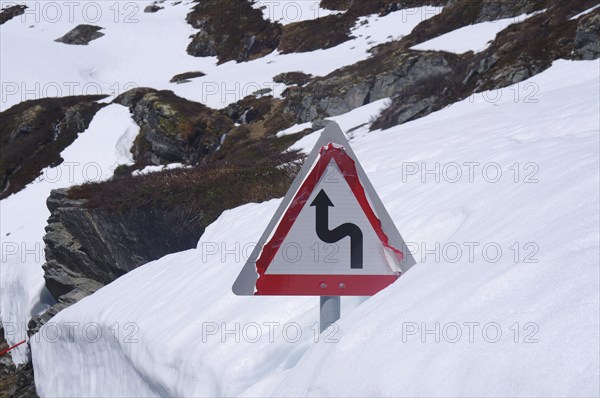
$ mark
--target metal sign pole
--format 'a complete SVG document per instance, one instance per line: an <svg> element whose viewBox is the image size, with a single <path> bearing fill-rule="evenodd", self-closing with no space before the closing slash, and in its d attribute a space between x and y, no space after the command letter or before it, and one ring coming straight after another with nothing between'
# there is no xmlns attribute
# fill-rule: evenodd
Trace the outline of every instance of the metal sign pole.
<svg viewBox="0 0 600 398"><path fill-rule="evenodd" d="M333 323L339 320L341 311L340 296L320 296L320 331L321 333L329 326Z"/></svg>

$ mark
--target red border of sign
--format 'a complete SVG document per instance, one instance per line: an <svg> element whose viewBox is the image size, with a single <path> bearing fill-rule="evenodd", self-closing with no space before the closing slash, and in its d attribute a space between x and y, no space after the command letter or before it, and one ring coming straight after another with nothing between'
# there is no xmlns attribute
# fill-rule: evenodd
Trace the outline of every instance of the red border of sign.
<svg viewBox="0 0 600 398"><path fill-rule="evenodd" d="M371 207L357 173L355 163L342 147L330 144L321 148L320 157L294 197L271 238L265 245L256 263L257 272L259 276L256 282L256 290L255 295L316 295L321 296L334 295L338 296L347 295L372 295L390 285L400 276L400 272L396 272L385 275L297 275L265 274L267 269L291 228L332 159L335 161L369 221L384 247L388 248L401 262L404 256L402 252L390 245L387 235L383 231L381 223Z"/></svg>

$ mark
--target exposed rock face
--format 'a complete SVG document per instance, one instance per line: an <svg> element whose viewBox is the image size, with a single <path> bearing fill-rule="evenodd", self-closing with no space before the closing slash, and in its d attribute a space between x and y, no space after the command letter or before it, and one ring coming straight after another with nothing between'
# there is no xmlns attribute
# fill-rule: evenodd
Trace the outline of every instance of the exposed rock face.
<svg viewBox="0 0 600 398"><path fill-rule="evenodd" d="M356 17L348 13L324 16L320 18L293 23L283 26L283 31L278 48L282 53L307 52L334 47L352 38L350 32L351 28L355 26L356 21Z"/></svg>
<svg viewBox="0 0 600 398"><path fill-rule="evenodd" d="M271 156L250 165L236 165L232 163L187 169L171 170L151 175L124 176L100 183L52 191L46 203L51 213L44 238L46 259L44 266L46 286L58 303L42 316L33 320L29 327L32 334L55 313L87 296L135 268L170 253L186 250L195 247L205 228L219 216L223 210L254 201L259 202L283 195L297 170L278 167L284 162L294 160L297 156L289 154L284 158L272 149Z"/></svg>
<svg viewBox="0 0 600 398"><path fill-rule="evenodd" d="M196 72L187 72L175 75L170 81L172 83L187 83L191 81L190 79L205 76L205 73L198 71L194 71Z"/></svg>
<svg viewBox="0 0 600 398"><path fill-rule="evenodd" d="M26 397L37 397L33 375L33 368L31 362L23 365L16 366L13 362L10 355L7 354L0 357L0 396L5 397L25 398ZM5 338L5 331L0 323L0 352L8 348Z"/></svg>
<svg viewBox="0 0 600 398"><path fill-rule="evenodd" d="M0 25L1 25L15 17L24 14L25 10L28 6L17 4L4 8L0 13Z"/></svg>
<svg viewBox="0 0 600 398"><path fill-rule="evenodd" d="M54 41L61 42L66 44L75 45L86 45L93 40L97 39L105 35L99 31L104 28L98 26L83 24L76 27L70 31L60 38L59 38Z"/></svg>
<svg viewBox="0 0 600 398"><path fill-rule="evenodd" d="M104 105L95 102L107 96L75 96L60 98L49 98L26 101L12 107L0 114L0 199L20 190L39 176L42 169L46 167L59 165L62 161L59 153L72 143L79 133L86 130L93 117Z"/></svg>
<svg viewBox="0 0 600 398"><path fill-rule="evenodd" d="M32 363L28 361L28 363L17 366L16 370L17 380L15 386L15 391L11 396L15 398L27 398L38 397L35 386L33 367Z"/></svg>
<svg viewBox="0 0 600 398"><path fill-rule="evenodd" d="M156 4L152 4L145 7L144 10L145 13L155 13L163 9L163 7L159 6Z"/></svg>
<svg viewBox="0 0 600 398"><path fill-rule="evenodd" d="M590 2L585 1L557 2L545 5L549 8L544 12L512 25L498 34L495 40L487 50L472 57L470 61L470 65L463 83L468 85L473 84L472 91L476 92L504 87L525 80L549 68L554 60L562 58L577 58L584 55L593 57L593 51L587 51L594 46L587 47L588 40L593 40L597 33L593 33L593 14L579 20L569 20L569 16L590 7ZM577 31L579 31L581 41L577 42ZM579 53L578 48L584 50Z"/></svg>
<svg viewBox="0 0 600 398"><path fill-rule="evenodd" d="M236 123L241 124L249 124L262 119L267 114L273 109L273 98L270 96L265 96L258 98L253 96L249 96L224 108L223 112Z"/></svg>
<svg viewBox="0 0 600 398"><path fill-rule="evenodd" d="M325 9L336 10L343 11L348 10L352 2L352 0L321 0L320 2L320 6Z"/></svg>
<svg viewBox="0 0 600 398"><path fill-rule="evenodd" d="M11 359L10 355L4 355L0 357L0 395L4 397L12 396L11 395L14 391L17 377L16 374L16 367ZM3 327L0 322L0 352L6 349L9 347L6 341Z"/></svg>
<svg viewBox="0 0 600 398"><path fill-rule="evenodd" d="M513 0L509 1L495 0L484 0L480 2L480 8L475 17L475 22L491 21L506 18L514 17L522 14L529 13L542 9L548 6L550 2L546 0Z"/></svg>
<svg viewBox="0 0 600 398"><path fill-rule="evenodd" d="M185 250L195 246L203 230L193 227L190 231L185 224L175 222L168 210L160 211L151 208L119 211L86 208L84 200L72 200L68 198L66 190L53 190L47 202L51 214L44 237L46 257L46 262L43 267L45 271L46 286L55 299L62 303L68 304L88 295L138 266L161 257L169 253Z"/></svg>
<svg viewBox="0 0 600 398"><path fill-rule="evenodd" d="M600 9L596 9L595 11L587 15L580 17L573 43L573 51L572 55L574 59L590 60L600 58Z"/></svg>
<svg viewBox="0 0 600 398"><path fill-rule="evenodd" d="M285 110L295 115L299 123L342 114L373 101L394 96L426 80L456 74L462 67L462 61L460 57L454 54L431 52L419 52L407 50L385 55L381 55L337 71L325 77L316 79L306 86L301 88L292 87L286 90L287 98Z"/></svg>
<svg viewBox="0 0 600 398"><path fill-rule="evenodd" d="M401 41L407 48L462 27L468 25L487 21L491 21L504 18L509 18L544 9L551 3L551 0L537 0L533 1L521 0L506 1L504 0L484 0L480 1L455 1L445 6L441 13L420 23L414 30Z"/></svg>
<svg viewBox="0 0 600 398"><path fill-rule="evenodd" d="M461 91L455 87L452 75L441 75L439 76L424 80L402 90L398 95L394 97L387 109L385 109L379 117L371 126L372 129L385 128L410 121L424 116L440 109L450 103L454 102L456 98L462 95Z"/></svg>
<svg viewBox="0 0 600 398"><path fill-rule="evenodd" d="M397 10L428 5L444 5L448 0L431 0L427 1L417 0L400 2L388 0L350 1L334 1L321 2L325 8L347 11L343 13L334 14L288 24L283 26L278 49L282 53L308 52L333 47L352 39L351 30L356 24L359 17L374 14L385 15Z"/></svg>
<svg viewBox="0 0 600 398"><path fill-rule="evenodd" d="M425 6L442 6L453 1L451 0L407 0L403 1L393 0L371 0L367 1L347 0L321 0L320 4L322 8L333 10L346 10L350 14L357 16L363 16L371 14L387 15L388 13L402 9Z"/></svg>
<svg viewBox="0 0 600 398"><path fill-rule="evenodd" d="M369 59L335 71L327 76L314 79L304 87L290 87L283 93L286 97L285 110L295 115L297 122L315 121L344 113L378 99L392 97L390 107L373 123L372 128L386 128L421 117L467 97L475 92L500 88L523 81L546 69L558 58L593 59L598 57L599 9L572 22L568 18L594 5L592 1L578 0L570 2L550 1L521 1L509 2L494 0L485 0L481 2L454 2L445 7L442 13L419 24L412 33L399 41L383 44L372 49L373 56ZM518 21L501 32L487 50L476 54L470 52L459 55L440 52L423 52L408 50L413 45L469 24L509 17L540 11L547 9L523 21ZM348 13L353 12L356 3L350 3Z"/></svg>
<svg viewBox="0 0 600 398"><path fill-rule="evenodd" d="M277 83L281 83L287 85L292 85L303 86L307 84L313 77L312 75L301 72L289 72L283 73L277 75L273 77L273 81Z"/></svg>
<svg viewBox="0 0 600 398"><path fill-rule="evenodd" d="M264 20L262 11L252 7L251 2L247 0L231 1L205 0L207 1L200 1L187 16L187 22L200 31L194 35L187 49L188 54L199 57L217 56L220 63L234 60L238 62L242 62L261 57L271 52L277 48L281 31L281 25Z"/></svg>
<svg viewBox="0 0 600 398"><path fill-rule="evenodd" d="M243 62L261 57L277 49L283 53L305 52L332 47L351 39L351 28L355 26L358 17L376 13L383 15L400 9L428 5L444 5L450 0L414 0L406 2L399 2L395 0L355 1L328 1L323 5L327 8L348 10L344 13L291 23L283 26L276 22L266 21L261 10L253 8L250 0L228 1L209 0L205 1L196 0L198 3L187 17L188 22L195 28L200 30L192 38L187 50L190 55L201 57L216 56L221 63L233 60Z"/></svg>
<svg viewBox="0 0 600 398"><path fill-rule="evenodd" d="M160 91L144 88L137 88L121 95L114 101L130 108L134 119L141 129L134 145L133 152L137 163L141 165L148 164L161 164L175 162L180 162L188 164L195 164L202 162L216 150L220 143L221 137L233 127L233 122L219 112L203 105L177 97L172 91Z"/></svg>

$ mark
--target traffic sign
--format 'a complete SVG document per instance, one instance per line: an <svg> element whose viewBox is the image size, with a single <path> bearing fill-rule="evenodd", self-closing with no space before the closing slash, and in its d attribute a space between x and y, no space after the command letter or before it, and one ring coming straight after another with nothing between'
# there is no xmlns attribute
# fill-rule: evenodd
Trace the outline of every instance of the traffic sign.
<svg viewBox="0 0 600 398"><path fill-rule="evenodd" d="M233 286L233 292L238 295L303 295L326 296L370 296L387 287L415 263L406 245L363 170L339 126L331 121L325 129L262 236Z"/></svg>

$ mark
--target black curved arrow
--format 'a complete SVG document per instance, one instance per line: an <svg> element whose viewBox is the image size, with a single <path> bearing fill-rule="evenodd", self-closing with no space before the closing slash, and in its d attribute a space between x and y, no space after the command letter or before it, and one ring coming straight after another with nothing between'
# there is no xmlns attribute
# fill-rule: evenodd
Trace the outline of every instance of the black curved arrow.
<svg viewBox="0 0 600 398"><path fill-rule="evenodd" d="M326 243L335 243L344 238L349 236L351 240L351 269L363 269L363 237L361 229L357 225L350 223L343 224L329 231L328 216L328 207L335 207L323 189L321 190L310 206L316 206L316 232L319 239Z"/></svg>

